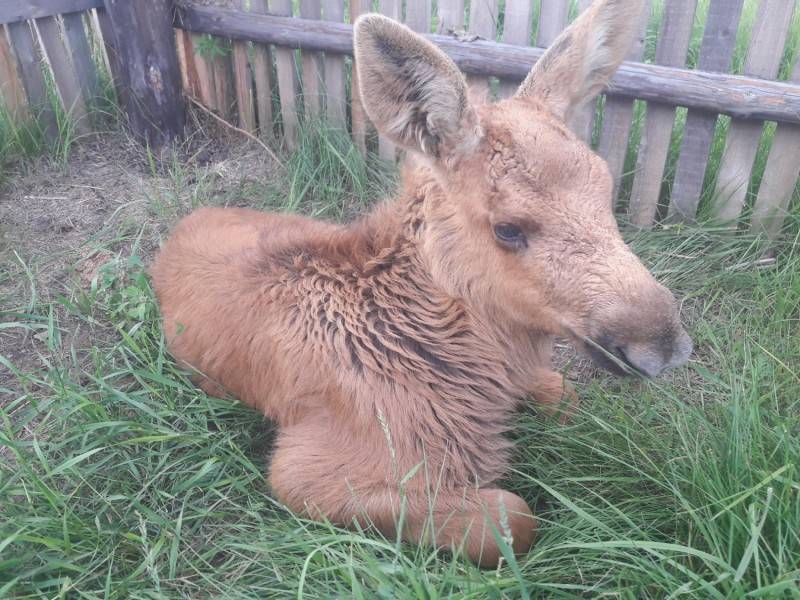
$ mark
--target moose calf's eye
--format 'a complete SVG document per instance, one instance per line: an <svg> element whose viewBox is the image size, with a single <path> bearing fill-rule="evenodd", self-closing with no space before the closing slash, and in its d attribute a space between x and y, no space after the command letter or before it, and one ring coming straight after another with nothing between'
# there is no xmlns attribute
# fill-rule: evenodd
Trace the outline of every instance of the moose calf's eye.
<svg viewBox="0 0 800 600"><path fill-rule="evenodd" d="M498 223L493 227L495 238L503 245L515 249L521 249L527 246L527 240L521 228L516 225L509 223Z"/></svg>

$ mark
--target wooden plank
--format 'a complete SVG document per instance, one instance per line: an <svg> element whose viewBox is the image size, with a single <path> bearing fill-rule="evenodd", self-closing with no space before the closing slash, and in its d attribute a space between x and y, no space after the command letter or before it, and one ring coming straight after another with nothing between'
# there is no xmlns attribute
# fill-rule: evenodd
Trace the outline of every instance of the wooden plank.
<svg viewBox="0 0 800 600"><path fill-rule="evenodd" d="M351 134L355 145L362 154L366 155L366 136L368 119L362 103L358 82L357 66L354 60L351 78ZM370 3L366 0L350 0L350 22L353 24L359 15L369 11L370 7Z"/></svg>
<svg viewBox="0 0 800 600"><path fill-rule="evenodd" d="M395 162L397 155L396 146L387 138L379 133L378 144L378 154L381 159L390 162ZM380 0L379 5L380 13L395 20L400 21L401 14L401 4L399 0Z"/></svg>
<svg viewBox="0 0 800 600"><path fill-rule="evenodd" d="M248 54L249 50L248 42L236 41L233 45L233 71L239 127L253 134L257 129L256 125L252 79L249 65Z"/></svg>
<svg viewBox="0 0 800 600"><path fill-rule="evenodd" d="M104 55L107 68L118 96L118 99L121 103L122 99L119 93L120 82L122 79L122 72L123 68L118 51L111 21L107 11L103 8L97 8L94 12L94 22L96 26L96 31L100 36L104 50Z"/></svg>
<svg viewBox="0 0 800 600"><path fill-rule="evenodd" d="M271 137L273 132L272 81L273 77L271 52L269 46L265 44L253 43L253 58L252 62L255 86L256 106L260 134L264 137ZM267 0L250 0L250 11L257 13L267 13Z"/></svg>
<svg viewBox="0 0 800 600"><path fill-rule="evenodd" d="M237 112L234 82L234 75L231 42L226 38L219 37L215 39L221 51L216 53L211 61L213 73L214 91L218 113L226 121L233 122Z"/></svg>
<svg viewBox="0 0 800 600"><path fill-rule="evenodd" d="M577 108L569 121L569 127L578 137L591 146L594 119L597 103L597 98L591 98L584 105ZM588 8L593 0L579 0L578 3L579 12L582 13Z"/></svg>
<svg viewBox="0 0 800 600"><path fill-rule="evenodd" d="M438 5L438 20L437 33L446 35L452 33L464 30L464 15L465 13L464 0L439 0ZM506 23L508 23L508 3L506 6ZM531 5L530 0L526 0L527 4ZM513 0L519 4L521 0Z"/></svg>
<svg viewBox="0 0 800 600"><path fill-rule="evenodd" d="M98 95L98 80L96 67L90 46L88 41L86 27L83 13L69 13L62 16L62 24L69 55L81 89L84 100L88 103L93 101Z"/></svg>
<svg viewBox="0 0 800 600"><path fill-rule="evenodd" d="M182 29L174 29L176 46L182 77L182 88L184 93L193 98L197 98L199 94L198 89L197 73L192 52L187 43L190 34Z"/></svg>
<svg viewBox="0 0 800 600"><path fill-rule="evenodd" d="M503 43L529 47L532 37L533 2L529 0L506 0L505 9L503 39ZM505 98L513 96L519 87L520 82L516 80L501 80L499 89L500 97Z"/></svg>
<svg viewBox="0 0 800 600"><path fill-rule="evenodd" d="M302 74L302 83L304 106L306 117L320 115L321 103L320 89L322 68L320 64L322 56L317 52L305 50L301 52L303 69ZM321 0L300 0L300 18L317 20L321 19Z"/></svg>
<svg viewBox="0 0 800 600"><path fill-rule="evenodd" d="M800 172L800 125L783 123L778 125L774 135L770 152L766 165L751 219L751 232L764 233L771 239L775 239L779 234L788 211ZM796 83L800 83L800 57L798 57L793 70L791 80Z"/></svg>
<svg viewBox="0 0 800 600"><path fill-rule="evenodd" d="M28 116L27 101L23 84L17 71L16 62L4 31L0 27L0 99L13 118L24 118Z"/></svg>
<svg viewBox="0 0 800 600"><path fill-rule="evenodd" d="M0 25L19 22L74 12L89 10L103 7L103 0L2 0L0 7Z"/></svg>
<svg viewBox="0 0 800 600"><path fill-rule="evenodd" d="M549 47L566 26L568 20L569 8L569 0L547 0L542 2L537 35L537 46L543 48Z"/></svg>
<svg viewBox="0 0 800 600"><path fill-rule="evenodd" d="M432 8L430 0L406 0L405 24L414 31L421 33L430 33L431 29Z"/></svg>
<svg viewBox="0 0 800 600"><path fill-rule="evenodd" d="M629 98L606 96L602 126L597 151L606 160L613 179L613 200L617 200L619 187L623 174L624 165L629 141L634 111L634 102ZM626 61L641 62L644 56L646 35L650 16L652 2L648 1L647 7L643 12L637 36L626 56Z"/></svg>
<svg viewBox="0 0 800 600"><path fill-rule="evenodd" d="M217 111L217 98L215 92L214 72L211 62L200 50L201 47L201 35L191 34L188 48L194 56L197 78L199 99L202 104L213 111Z"/></svg>
<svg viewBox="0 0 800 600"><path fill-rule="evenodd" d="M668 213L670 220L692 221L695 217L701 194L706 168L718 118L716 114L689 109L677 164ZM733 52L744 0L718 0L710 5L698 62L698 69L705 71L725 72L730 69Z"/></svg>
<svg viewBox="0 0 800 600"><path fill-rule="evenodd" d="M656 213L675 117L675 107L657 102L649 102L637 160L637 171L634 178L629 208L629 217L632 224L639 227L648 227L652 225ZM663 65L676 66L684 66L693 26L697 0L674 0L665 4L660 36L656 51L656 62Z"/></svg>
<svg viewBox="0 0 800 600"><path fill-rule="evenodd" d="M299 123L297 109L297 72L295 62L295 54L293 50L283 47L277 47L275 51L278 89L285 145L292 151L297 145ZM273 14L292 17L292 0L270 0L269 9ZM257 19L256 15L248 16L248 18Z"/></svg>
<svg viewBox="0 0 800 600"><path fill-rule="evenodd" d="M324 73L325 92L324 96L326 116L329 123L342 129L346 129L346 105L347 107L345 60L343 55L331 52L327 52L324 57L323 69ZM323 0L324 19L341 24L344 19L344 6L342 0Z"/></svg>
<svg viewBox="0 0 800 600"><path fill-rule="evenodd" d="M496 37L496 30L497 18L499 13L498 0L473 0L470 5L469 25L468 29L469 33L479 36L485 40L494 41ZM471 94L476 102L489 101L491 92L489 82L486 76L467 75L467 80Z"/></svg>
<svg viewBox="0 0 800 600"><path fill-rule="evenodd" d="M27 95L29 109L34 116L38 118L44 130L46 139L51 143L58 139L58 127L55 115L48 100L46 86L36 45L34 35L28 22L16 22L7 26L9 40L16 59L21 79Z"/></svg>
<svg viewBox="0 0 800 600"><path fill-rule="evenodd" d="M86 134L91 131L86 106L77 77L68 59L68 53L56 17L45 17L35 20L35 27L38 31L39 39L45 57L51 68L56 87L64 109L73 123L77 134Z"/></svg>
<svg viewBox="0 0 800 600"><path fill-rule="evenodd" d="M734 119L729 128L714 195L714 214L722 222L732 222L738 218L745 204L748 185L763 129L763 123L756 121L747 122ZM759 5L744 69L746 75L770 79L774 79L777 75L794 9L795 2L776 1L763 2Z"/></svg>
<svg viewBox="0 0 800 600"><path fill-rule="evenodd" d="M637 98L727 114L740 118L800 123L800 88L797 84L651 64L624 62L612 78L607 93L613 96ZM352 25L322 21L309 21L269 15L260 16L208 6L183 5L176 8L179 19L175 22L191 31L226 35L230 37L275 44L289 48L303 48L352 55ZM466 73L522 80L545 51L539 48L515 46L482 40L467 42L436 34L424 36L437 45Z"/></svg>
<svg viewBox="0 0 800 600"><path fill-rule="evenodd" d="M232 59L235 93L239 127L251 133L256 133L256 123L252 75L249 65L249 42L238 40L233 42ZM248 0L241 0L241 7L243 10Z"/></svg>
<svg viewBox="0 0 800 600"><path fill-rule="evenodd" d="M150 146L159 149L168 143L180 138L184 134L185 115L181 87L181 79L172 26L172 2L168 0L151 0L146 3L134 3L123 0L106 0L105 7L118 57L119 74L118 91L127 115L129 125L134 134Z"/></svg>

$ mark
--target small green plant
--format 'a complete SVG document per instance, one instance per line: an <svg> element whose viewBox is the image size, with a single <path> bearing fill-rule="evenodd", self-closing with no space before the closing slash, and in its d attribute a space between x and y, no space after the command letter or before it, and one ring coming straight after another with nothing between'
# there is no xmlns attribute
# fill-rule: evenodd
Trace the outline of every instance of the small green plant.
<svg viewBox="0 0 800 600"><path fill-rule="evenodd" d="M208 34L204 34L198 38L195 47L195 52L205 59L212 62L217 59L225 57L230 52L230 48L225 45L219 38Z"/></svg>

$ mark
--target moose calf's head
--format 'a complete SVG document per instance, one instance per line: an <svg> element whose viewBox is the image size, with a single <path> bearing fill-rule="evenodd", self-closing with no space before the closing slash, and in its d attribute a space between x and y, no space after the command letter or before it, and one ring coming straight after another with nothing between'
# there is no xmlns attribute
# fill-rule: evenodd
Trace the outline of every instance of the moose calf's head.
<svg viewBox="0 0 800 600"><path fill-rule="evenodd" d="M577 108L595 96L615 71L633 39L643 11L644 0L597 0L551 46L512 98L494 104L472 105L460 70L442 51L401 25L378 15L361 16L355 26L355 51L362 102L371 120L385 136L423 159L438 181L434 200L426 203L422 250L436 281L452 294L473 301L494 318L509 324L572 337L602 366L618 371L620 363L651 377L687 361L692 342L681 326L675 298L658 283L622 241L612 210L612 180L605 162L570 132L565 123Z"/></svg>

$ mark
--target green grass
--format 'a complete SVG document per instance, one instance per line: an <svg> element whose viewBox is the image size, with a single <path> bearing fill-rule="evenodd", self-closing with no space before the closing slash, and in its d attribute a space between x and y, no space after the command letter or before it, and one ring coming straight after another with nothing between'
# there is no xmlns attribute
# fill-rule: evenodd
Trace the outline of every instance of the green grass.
<svg viewBox="0 0 800 600"><path fill-rule="evenodd" d="M797 333L800 316L800 215L793 213L772 265L760 266L765 248L759 240L721 230L675 227L633 235L630 242L657 276L681 296L697 350L691 365L655 382L623 380L599 373L579 383L583 411L570 426L561 426L525 408L515 422L516 454L505 485L528 500L543 524L533 551L494 571L480 571L459 558L409 546L369 531L351 532L297 518L272 499L264 479L273 428L261 416L235 403L209 397L193 387L167 353L136 230L112 237L117 259L104 266L89 286L67 283L61 291L38 289L35 264L4 271L0 284L16 280L25 292L7 299L0 315L0 334L23 331L39 340L35 366L18 367L0 351L0 363L17 374L0 393L0 597L27 598L284 598L508 598L609 596L623 598L800 598L800 374ZM243 182L226 196L215 195L208 175L175 161L150 205L157 218L172 220L192 205L229 203L239 193L251 204L338 217L360 211L367 190L387 184L379 171L359 160L338 133L316 125L317 135L305 132L299 148L273 186Z"/></svg>

